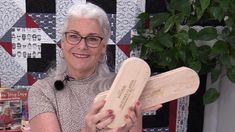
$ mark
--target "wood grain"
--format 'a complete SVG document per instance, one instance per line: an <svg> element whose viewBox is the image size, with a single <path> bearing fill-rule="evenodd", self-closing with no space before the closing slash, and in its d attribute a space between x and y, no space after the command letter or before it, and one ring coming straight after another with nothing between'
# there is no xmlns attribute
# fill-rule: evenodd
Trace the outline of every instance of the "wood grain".
<svg viewBox="0 0 235 132"><path fill-rule="evenodd" d="M149 79L151 71L147 63L141 59L134 57L132 57L127 59L122 63L117 75L110 89L110 90L105 98L106 102L104 107L101 109L104 110L110 109L114 110L114 115L118 115L119 116L115 116L115 120L110 124L107 126L110 128L115 128L121 126L125 124L124 117L127 114L129 107L133 105L139 98L146 84Z"/></svg>
<svg viewBox="0 0 235 132"><path fill-rule="evenodd" d="M144 112L151 110L154 110L154 106L171 101L172 100L189 95L195 93L199 86L200 80L199 82L199 77L197 73L191 69L186 67L181 67L176 69L150 77L140 97L140 101L142 102L142 108ZM105 98L109 91L109 90L98 94L95 99L95 101L101 100Z"/></svg>
<svg viewBox="0 0 235 132"><path fill-rule="evenodd" d="M95 101L98 101L104 99L106 100L106 103L102 110L110 109L114 110L114 114L119 116L115 116L115 120L107 127L111 128L115 128L121 126L125 124L124 117L127 112L128 108L134 104L139 98L142 104L142 108L143 112L149 111L151 110L155 110L157 105L160 104L165 103L172 100L195 93L199 86L199 77L197 73L193 70L186 67L182 67L150 77L150 69L147 63L142 60L138 58L133 57L124 61L110 89L110 90L100 93L96 96Z"/></svg>

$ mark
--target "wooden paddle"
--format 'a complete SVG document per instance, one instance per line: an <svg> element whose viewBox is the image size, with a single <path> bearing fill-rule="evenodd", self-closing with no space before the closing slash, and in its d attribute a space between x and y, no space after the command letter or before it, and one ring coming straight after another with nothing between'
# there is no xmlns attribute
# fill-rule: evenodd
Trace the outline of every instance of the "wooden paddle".
<svg viewBox="0 0 235 132"><path fill-rule="evenodd" d="M114 128L125 124L124 119L125 114L127 114L128 110L129 107L135 103L139 98L146 84L149 79L151 72L149 67L147 63L141 59L136 57L132 57L127 59L122 63L120 68L108 93L109 94L105 94L105 98L106 102L102 110L112 109L114 113L114 115L119 115L115 117L115 120L107 127ZM104 96L101 97L104 98Z"/></svg>
<svg viewBox="0 0 235 132"><path fill-rule="evenodd" d="M124 114L126 114L129 107L134 104L134 102L139 98L142 104L142 108L144 112L151 110L154 110L154 106L185 96L195 93L199 86L199 79L198 75L195 71L191 69L186 67L182 67L159 74L148 78L150 71L146 63L143 63L141 59L134 58L130 58L125 60L122 65L112 85L110 90L100 93L96 96L95 101L106 99L106 104L102 110L107 109L113 109L116 116L115 119L108 127L113 128L124 125ZM131 62L135 60L135 63Z"/></svg>

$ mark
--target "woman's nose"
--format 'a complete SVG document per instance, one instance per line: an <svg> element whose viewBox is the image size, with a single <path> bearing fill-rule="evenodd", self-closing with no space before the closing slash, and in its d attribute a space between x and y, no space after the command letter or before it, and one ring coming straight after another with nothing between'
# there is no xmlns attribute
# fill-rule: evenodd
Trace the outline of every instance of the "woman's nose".
<svg viewBox="0 0 235 132"><path fill-rule="evenodd" d="M88 47L84 38L78 43L77 47L84 49L87 49Z"/></svg>

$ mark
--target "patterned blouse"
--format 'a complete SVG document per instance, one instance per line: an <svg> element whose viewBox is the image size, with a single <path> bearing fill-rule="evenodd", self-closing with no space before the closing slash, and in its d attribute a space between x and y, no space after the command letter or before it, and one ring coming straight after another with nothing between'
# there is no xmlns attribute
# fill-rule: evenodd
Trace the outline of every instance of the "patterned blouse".
<svg viewBox="0 0 235 132"><path fill-rule="evenodd" d="M42 113L47 112L52 112L56 113L62 132L74 132L80 130L84 125L84 118L89 107L93 102L97 94L110 88L115 76L115 73L105 74L99 74L99 72L95 72L91 77L84 79L78 80L74 80L65 82L65 86L63 90L55 90L54 84L55 80L54 77L48 77L44 79L38 81L30 88L29 93L28 99L29 105L29 118L30 120L36 116Z"/></svg>

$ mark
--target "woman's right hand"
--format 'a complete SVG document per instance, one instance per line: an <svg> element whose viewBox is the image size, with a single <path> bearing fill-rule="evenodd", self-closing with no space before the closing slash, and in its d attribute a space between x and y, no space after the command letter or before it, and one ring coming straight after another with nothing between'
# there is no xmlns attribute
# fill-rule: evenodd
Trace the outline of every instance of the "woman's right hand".
<svg viewBox="0 0 235 132"><path fill-rule="evenodd" d="M112 110L108 110L102 111L100 113L100 109L104 106L105 102L105 100L100 100L102 101L98 101L91 105L90 109L88 111L87 115L85 117L85 128L83 130L86 132L95 132L100 129L100 130L106 128L107 125L109 124L114 120L115 116L114 117L113 112Z"/></svg>
<svg viewBox="0 0 235 132"><path fill-rule="evenodd" d="M114 119L115 116L114 115L112 110L99 111L104 106L105 102L105 100L100 100L102 101L98 101L91 105L90 109L89 109L87 114L85 117L85 128L82 129L82 132L128 132L133 128L135 128L135 132L141 132L142 130L141 122L142 118L141 106L140 103L137 103L129 108L128 114L124 117L122 118L125 118L126 125L125 125L121 127L111 129L107 127ZM135 126L135 124L141 125L137 127L135 127ZM141 120L139 120L140 118Z"/></svg>

